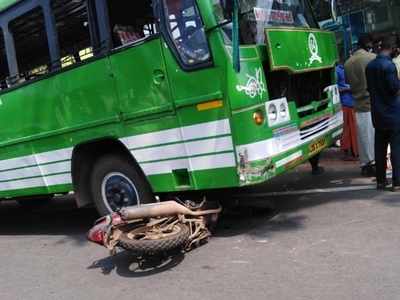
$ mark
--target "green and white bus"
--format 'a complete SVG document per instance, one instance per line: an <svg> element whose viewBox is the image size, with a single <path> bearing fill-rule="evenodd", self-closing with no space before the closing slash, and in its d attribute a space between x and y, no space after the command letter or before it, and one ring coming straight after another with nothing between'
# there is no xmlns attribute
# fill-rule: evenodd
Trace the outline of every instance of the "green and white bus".
<svg viewBox="0 0 400 300"><path fill-rule="evenodd" d="M334 34L319 30L307 0L18 0L0 0L0 197L4 199L61 194L74 192L78 206L94 203L102 215L125 206L151 202L157 194L203 191L259 184L286 172L317 154L330 145L341 135L343 120L334 71L337 55Z"/></svg>

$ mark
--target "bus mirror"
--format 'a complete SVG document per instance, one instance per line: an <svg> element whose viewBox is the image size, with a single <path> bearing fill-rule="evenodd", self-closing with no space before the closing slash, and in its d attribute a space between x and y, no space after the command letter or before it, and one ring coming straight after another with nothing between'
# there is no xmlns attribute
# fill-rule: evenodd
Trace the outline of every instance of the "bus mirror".
<svg viewBox="0 0 400 300"><path fill-rule="evenodd" d="M232 20L233 8L233 0L220 0L220 2L224 12L224 17L228 20Z"/></svg>
<svg viewBox="0 0 400 300"><path fill-rule="evenodd" d="M330 1L331 11L331 15L334 22L338 21L337 20L337 10L338 12L337 6L337 2L336 0L332 0Z"/></svg>
<svg viewBox="0 0 400 300"><path fill-rule="evenodd" d="M224 18L232 22L232 51L233 67L236 73L240 73L240 43L239 20L239 0L220 0L220 2L224 12Z"/></svg>
<svg viewBox="0 0 400 300"><path fill-rule="evenodd" d="M232 8L232 51L233 67L236 73L239 73L241 68L240 63L240 41L239 20L239 0L231 0Z"/></svg>

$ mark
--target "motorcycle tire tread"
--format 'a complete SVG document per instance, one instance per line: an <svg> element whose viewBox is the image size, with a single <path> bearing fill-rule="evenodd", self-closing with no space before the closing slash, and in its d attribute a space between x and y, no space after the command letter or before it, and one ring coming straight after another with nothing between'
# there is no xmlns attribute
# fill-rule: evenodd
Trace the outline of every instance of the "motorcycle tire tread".
<svg viewBox="0 0 400 300"><path fill-rule="evenodd" d="M176 224L181 228L180 232L174 235L167 238L156 240L133 240L128 238L126 233L122 234L119 240L119 246L124 249L132 251L138 254L145 255L152 255L168 251L177 249L184 246L187 243L190 236L190 231L188 226L184 224Z"/></svg>

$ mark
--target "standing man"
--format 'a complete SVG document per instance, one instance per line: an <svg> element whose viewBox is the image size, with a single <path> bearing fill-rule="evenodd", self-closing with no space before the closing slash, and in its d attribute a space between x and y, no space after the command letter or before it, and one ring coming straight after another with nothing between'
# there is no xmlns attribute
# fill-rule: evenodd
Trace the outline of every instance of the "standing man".
<svg viewBox="0 0 400 300"><path fill-rule="evenodd" d="M372 40L368 35L360 36L359 43L359 48L345 64L345 72L347 80L350 85L352 94L354 98L354 109L356 113L357 137L359 154L361 166L361 173L363 176L372 177L376 175L374 145L374 128L372 123L370 95L367 89L367 82L365 73L367 65L373 60L375 59L376 55L370 52L372 50L373 44Z"/></svg>
<svg viewBox="0 0 400 300"><path fill-rule="evenodd" d="M391 157L393 172L393 191L400 191L400 82L396 67L392 60L396 46L396 40L392 35L383 40L380 55L368 65L366 73L368 86L371 95L373 123L376 129L375 144L377 175L377 186L378 190L382 190L386 188L387 184L386 178L387 156L388 144L391 148Z"/></svg>

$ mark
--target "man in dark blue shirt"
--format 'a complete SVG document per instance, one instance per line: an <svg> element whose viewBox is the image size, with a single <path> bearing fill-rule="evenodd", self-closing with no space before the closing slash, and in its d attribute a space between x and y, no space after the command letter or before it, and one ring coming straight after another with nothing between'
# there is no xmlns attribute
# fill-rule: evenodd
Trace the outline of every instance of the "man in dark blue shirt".
<svg viewBox="0 0 400 300"><path fill-rule="evenodd" d="M388 37L383 40L381 51L376 59L369 63L366 73L368 89L371 96L372 108L372 117L374 126L376 130L375 139L375 153L377 172L377 179L378 189L385 189L387 185L386 177L387 159L387 154L388 144L391 148L391 157L393 172L393 191L400 191L400 82L396 67L392 60L392 56L396 48L396 39L393 37Z"/></svg>

